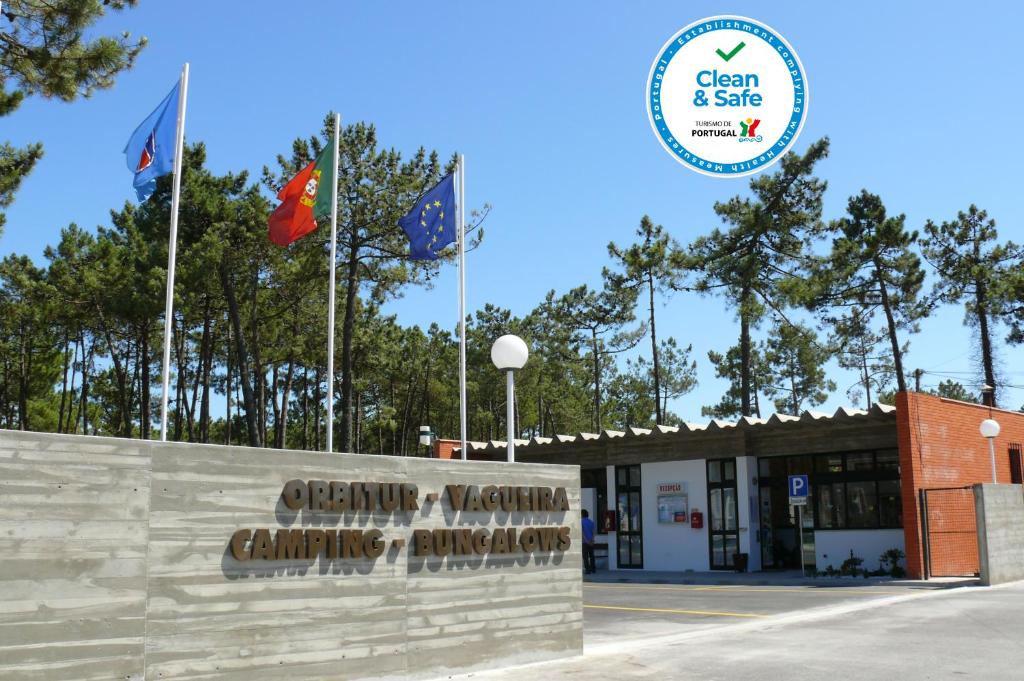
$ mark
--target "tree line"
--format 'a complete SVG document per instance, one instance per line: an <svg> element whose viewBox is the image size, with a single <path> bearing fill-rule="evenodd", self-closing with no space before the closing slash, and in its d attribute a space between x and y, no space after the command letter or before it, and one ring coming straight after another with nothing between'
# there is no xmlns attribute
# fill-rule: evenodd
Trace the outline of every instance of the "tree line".
<svg viewBox="0 0 1024 681"><path fill-rule="evenodd" d="M530 344L531 360L517 376L516 432L525 437L679 423L669 404L695 389L697 360L686 340L658 335L657 312L673 296L713 295L738 322L737 342L706 357L729 388L702 412L714 417L760 416L774 410L792 413L820 404L838 389L866 407L910 386L905 356L921 321L942 305L961 305L974 335L981 376L999 400L998 346L1024 343L1024 248L999 238L994 220L976 206L916 231L867 189L849 199L844 216L826 221L821 212L827 183L814 172L830 145L822 138L749 182L749 192L713 206L723 224L685 245L644 215L630 244L611 243L599 283L549 293L523 317L489 304L467 319L468 417L471 440L504 437L505 383L489 362L489 346L502 333L516 333ZM94 233L71 223L45 252L44 264L14 254L0 261L0 428L151 438L157 430L162 324L173 324L169 436L177 440L320 450L325 439L327 236L324 229L282 250L267 240L266 222L275 192L319 152L331 137L328 116L319 135L298 139L255 179L243 171L218 176L206 169L206 147L197 141L184 152L175 317L163 320L171 178L162 177L152 198L140 205L124 203ZM401 455L416 454L418 426L429 423L440 434L458 433L458 347L453 328L404 326L381 309L410 286L428 285L452 256L433 262L410 261L398 218L455 164L422 147L409 158L380 144L372 124L345 126L340 140L337 331L335 434L338 450ZM82 31L104 10L101 6L53 21L68 2L8 3L27 40L22 59L9 49L0 60L3 115L30 93L71 99L109 85L117 71L129 67L145 41L99 39L85 44ZM0 148L0 208L9 204L41 148L16 149ZM840 387L825 366L832 358L859 377L853 386ZM487 205L472 213L468 247L482 243ZM960 383L946 382L938 389L950 397L975 399ZM924 285L929 268L936 284Z"/></svg>

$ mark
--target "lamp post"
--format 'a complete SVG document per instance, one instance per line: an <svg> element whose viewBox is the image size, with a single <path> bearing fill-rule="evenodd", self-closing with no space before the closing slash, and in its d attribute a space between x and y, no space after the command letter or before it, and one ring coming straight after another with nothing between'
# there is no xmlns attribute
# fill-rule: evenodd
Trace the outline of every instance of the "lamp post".
<svg viewBox="0 0 1024 681"><path fill-rule="evenodd" d="M995 453L994 442L994 438L998 436L1000 432L1000 424L991 417L982 421L979 429L982 436L988 440L990 455L993 483L997 482Z"/></svg>
<svg viewBox="0 0 1024 681"><path fill-rule="evenodd" d="M428 449L431 445L433 440L433 434L429 425L421 425L419 428L419 443ZM427 457L430 458L429 448Z"/></svg>
<svg viewBox="0 0 1024 681"><path fill-rule="evenodd" d="M498 338L494 343L491 349L491 359L495 366L500 370L506 371L507 377L507 462L514 462L514 404L514 383L513 374L515 370L523 367L527 361L529 353L526 343L520 338L514 335L505 335Z"/></svg>

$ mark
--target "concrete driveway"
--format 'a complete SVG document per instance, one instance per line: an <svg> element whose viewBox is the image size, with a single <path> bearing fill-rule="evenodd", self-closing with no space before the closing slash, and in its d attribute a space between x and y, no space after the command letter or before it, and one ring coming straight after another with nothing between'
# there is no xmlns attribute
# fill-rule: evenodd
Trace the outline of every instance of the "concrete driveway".
<svg viewBox="0 0 1024 681"><path fill-rule="evenodd" d="M942 588L936 583L871 584L863 585L653 584L584 584L585 655L573 659L458 677L485 680L523 679L524 673L551 681L591 679L667 679L683 681L728 681L744 679L763 681L921 681L943 679L1024 679L1024 645L1024 582L992 588L973 586Z"/></svg>
<svg viewBox="0 0 1024 681"><path fill-rule="evenodd" d="M778 615L800 613L842 604L866 603L872 600L907 595L926 587L915 585L874 585L870 584L811 586L805 585L779 586L748 584L720 585L682 585L643 583L602 583L586 582L583 587L585 644L589 650L595 650L605 643L621 643L628 640L641 641L660 636L673 635L748 622L762 621Z"/></svg>

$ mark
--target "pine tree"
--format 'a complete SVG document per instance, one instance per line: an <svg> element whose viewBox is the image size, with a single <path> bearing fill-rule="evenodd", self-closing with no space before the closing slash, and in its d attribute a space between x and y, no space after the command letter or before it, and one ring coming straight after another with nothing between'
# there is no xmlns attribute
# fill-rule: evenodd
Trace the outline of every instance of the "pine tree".
<svg viewBox="0 0 1024 681"><path fill-rule="evenodd" d="M1010 269L1024 260L1024 249L1012 242L999 243L995 220L989 219L987 213L971 204L966 212L960 211L955 220L937 225L929 220L925 227L926 238L920 240L923 255L936 271L938 278L934 286L934 294L940 302L958 304L965 301L965 322L978 331L979 349L984 382L993 387L992 398L993 404L997 404L998 385L995 366L995 341L991 327L1006 314L1009 301L1006 293L1011 276Z"/></svg>
<svg viewBox="0 0 1024 681"><path fill-rule="evenodd" d="M758 324L768 309L781 314L791 295L788 290L806 264L810 242L819 231L823 195L828 183L813 177L814 166L828 154L829 141L825 138L812 144L804 154L790 153L783 157L779 172L759 175L749 183L754 199L735 197L724 203L716 203L715 211L730 228L724 232L717 229L693 243L690 248L690 267L698 273L697 290L707 293L719 293L734 304L740 323L738 377L739 381L738 410L742 416L752 415L755 400L752 328ZM732 363L723 363L720 367L732 367Z"/></svg>
<svg viewBox="0 0 1024 681"><path fill-rule="evenodd" d="M18 108L26 96L36 95L68 101L89 96L94 90L112 87L116 74L131 67L146 42L145 37L133 43L128 36L87 38L88 29L104 16L108 9L121 10L135 4L135 0L53 0L45 2L34 0L7 0L0 4L0 22L7 20L8 29L0 32L0 117L8 115ZM18 149L6 142L0 145L0 209L12 205L17 188L43 154L42 145L37 143ZM0 210L0 234L7 218Z"/></svg>
<svg viewBox="0 0 1024 681"><path fill-rule="evenodd" d="M930 313L928 305L920 296L925 274L920 259L913 250L918 233L905 230L905 215L889 216L879 196L863 191L848 200L847 217L834 221L829 228L834 237L831 253L819 262L811 277L811 287L820 292L814 296L819 308L859 308L869 319L877 309L883 316L898 391L907 391L903 359L907 347L899 341L901 332L914 333L919 329L919 321Z"/></svg>
<svg viewBox="0 0 1024 681"><path fill-rule="evenodd" d="M656 423L663 423L662 386L663 374L659 356L659 344L657 339L655 313L655 297L657 293L665 298L671 293L681 289L685 257L678 244L666 233L661 225L655 225L649 217L644 215L636 232L640 241L624 249L611 242L608 246L608 253L623 271L616 273L605 271L605 277L611 279L616 285L637 288L647 291L648 325L651 337L653 399Z"/></svg>
<svg viewBox="0 0 1024 681"><path fill-rule="evenodd" d="M643 324L634 329L628 327L635 319L634 311L638 293L636 289L608 286L599 291L592 290L586 284L571 290L558 300L555 314L563 318L566 325L572 332L577 346L588 348L592 371L593 403L591 424L594 431L599 432L604 426L604 415L602 411L602 374L606 369L605 358L625 351L635 347L644 334Z"/></svg>
<svg viewBox="0 0 1024 681"><path fill-rule="evenodd" d="M827 378L824 366L831 356L829 349L819 343L815 331L803 324L791 324L777 318L766 343L765 362L770 373L770 382L763 387L766 396L773 397L776 411L799 415L805 405L816 406L826 401L830 392L836 389L835 382Z"/></svg>
<svg viewBox="0 0 1024 681"><path fill-rule="evenodd" d="M883 348L888 336L873 329L874 318L871 312L858 307L843 310L844 315L840 317L826 316L824 320L831 328L829 341L840 367L857 373L858 381L846 391L854 404L858 404L861 396L865 397L866 405L869 409L881 392L889 388L894 372L891 355Z"/></svg>
<svg viewBox="0 0 1024 681"><path fill-rule="evenodd" d="M752 416L761 417L759 394L771 380L771 374L768 366L764 359L765 348L763 342L753 342L749 350L749 394L750 414L743 414L744 391L741 379L743 372L741 366L742 351L739 345L733 346L724 354L713 351L708 352L709 361L715 368L715 377L727 379L730 385L717 405L703 406L701 410L702 415L717 418L732 418L738 416Z"/></svg>

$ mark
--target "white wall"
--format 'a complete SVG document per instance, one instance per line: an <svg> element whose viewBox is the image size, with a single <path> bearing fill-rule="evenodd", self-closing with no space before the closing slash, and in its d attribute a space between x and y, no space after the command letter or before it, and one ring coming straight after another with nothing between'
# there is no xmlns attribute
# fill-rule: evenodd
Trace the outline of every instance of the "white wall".
<svg viewBox="0 0 1024 681"><path fill-rule="evenodd" d="M761 554L759 526L758 491L757 485L752 484L757 475L757 459L753 457L737 457L736 461L737 489L737 499L739 514L739 535L740 551L748 553L748 571L759 571L761 567Z"/></svg>
<svg viewBox="0 0 1024 681"><path fill-rule="evenodd" d="M851 549L855 556L863 559L862 569L875 570L879 568L879 557L887 550L895 547L905 551L903 529L877 529L875 530L816 530L814 535L815 541L816 565L818 570L824 570L829 564L838 570L844 561L849 558Z"/></svg>
<svg viewBox="0 0 1024 681"><path fill-rule="evenodd" d="M642 491L643 557L645 570L659 570L676 571L689 570L704 571L709 570L708 518L706 476L706 463L704 459L697 460L641 464ZM692 529L689 524L659 524L657 510L657 484L670 482L686 482L689 510L699 509L704 515L704 527L699 530Z"/></svg>
<svg viewBox="0 0 1024 681"><path fill-rule="evenodd" d="M597 521L596 510L596 493L594 489L590 488L581 488L581 510L587 510L589 515L592 520Z"/></svg>

